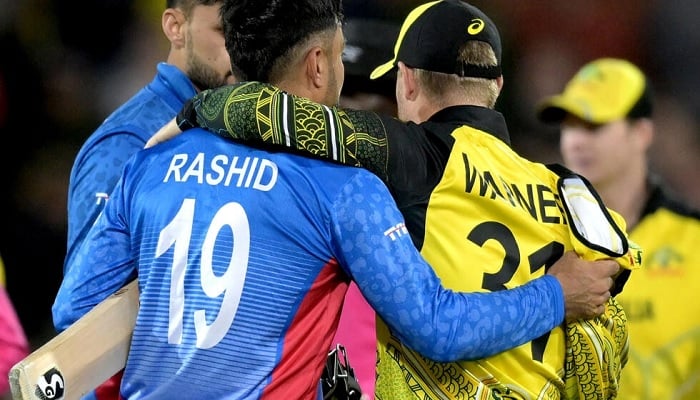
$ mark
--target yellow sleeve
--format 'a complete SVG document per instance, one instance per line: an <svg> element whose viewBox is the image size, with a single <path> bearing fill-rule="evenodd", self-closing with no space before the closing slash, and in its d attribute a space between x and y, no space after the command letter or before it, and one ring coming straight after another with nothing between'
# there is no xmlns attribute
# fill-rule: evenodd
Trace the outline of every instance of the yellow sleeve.
<svg viewBox="0 0 700 400"><path fill-rule="evenodd" d="M621 372L628 360L629 346L629 330L625 311L613 296L606 303L604 312L601 316L588 320L580 320L567 323L566 330L567 349L565 366L565 399L616 398ZM560 193L565 210L570 220L570 230L574 250L583 258L588 260L615 259L623 269L632 270L640 268L642 261L642 250L640 246L629 239L626 229L626 222L622 216L613 210L608 209L586 181L575 176L564 178L560 183Z"/></svg>

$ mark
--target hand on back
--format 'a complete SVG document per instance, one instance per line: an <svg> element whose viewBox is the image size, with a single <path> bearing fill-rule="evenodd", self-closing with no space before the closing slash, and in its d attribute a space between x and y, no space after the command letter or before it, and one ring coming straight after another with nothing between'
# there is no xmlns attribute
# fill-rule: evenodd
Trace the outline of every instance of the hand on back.
<svg viewBox="0 0 700 400"><path fill-rule="evenodd" d="M620 266L616 261L612 260L587 261L577 256L575 252L569 250L549 269L548 274L555 276L559 281L564 291L566 320L589 319L601 315L605 309L605 304L610 297L615 275L619 272Z"/></svg>
<svg viewBox="0 0 700 400"><path fill-rule="evenodd" d="M174 118L156 132L147 142L144 148L149 148L159 143L164 142L181 133L182 133L176 122L176 118Z"/></svg>

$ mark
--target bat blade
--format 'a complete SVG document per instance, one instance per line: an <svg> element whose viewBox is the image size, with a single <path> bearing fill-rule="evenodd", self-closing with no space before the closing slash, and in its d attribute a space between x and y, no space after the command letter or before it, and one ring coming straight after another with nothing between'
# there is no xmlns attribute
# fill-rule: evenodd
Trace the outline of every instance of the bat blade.
<svg viewBox="0 0 700 400"><path fill-rule="evenodd" d="M13 400L66 400L79 399L124 368L126 362L139 305L138 281L134 280L96 306L68 328L31 353L24 359L14 365L9 374L9 378Z"/></svg>

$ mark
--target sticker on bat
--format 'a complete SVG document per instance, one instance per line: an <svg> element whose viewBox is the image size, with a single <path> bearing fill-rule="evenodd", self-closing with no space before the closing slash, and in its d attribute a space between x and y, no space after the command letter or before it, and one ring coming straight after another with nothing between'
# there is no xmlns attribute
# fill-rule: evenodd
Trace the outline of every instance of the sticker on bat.
<svg viewBox="0 0 700 400"><path fill-rule="evenodd" d="M61 372L54 367L49 370L38 379L37 385L35 391L37 398L44 400L59 400L63 399L64 395L65 382Z"/></svg>

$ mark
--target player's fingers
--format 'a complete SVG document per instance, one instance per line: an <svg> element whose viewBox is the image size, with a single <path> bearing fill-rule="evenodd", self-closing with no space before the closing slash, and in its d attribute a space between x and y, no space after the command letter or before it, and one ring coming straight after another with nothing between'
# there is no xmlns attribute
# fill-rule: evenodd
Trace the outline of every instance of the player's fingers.
<svg viewBox="0 0 700 400"><path fill-rule="evenodd" d="M176 120L173 118L150 138L146 143L145 148L149 148L159 143L164 142L182 132L181 131L178 126Z"/></svg>
<svg viewBox="0 0 700 400"><path fill-rule="evenodd" d="M605 304L604 304L597 306L595 313L596 311L596 315L594 316L599 316L603 314L605 311Z"/></svg>
<svg viewBox="0 0 700 400"><path fill-rule="evenodd" d="M620 265L617 261L613 260L604 260L608 271L608 275L616 275L620 270Z"/></svg>
<svg viewBox="0 0 700 400"><path fill-rule="evenodd" d="M602 315L605 311L606 305L608 301L611 297L611 292L609 291L603 294L603 301L596 308L596 316Z"/></svg>

